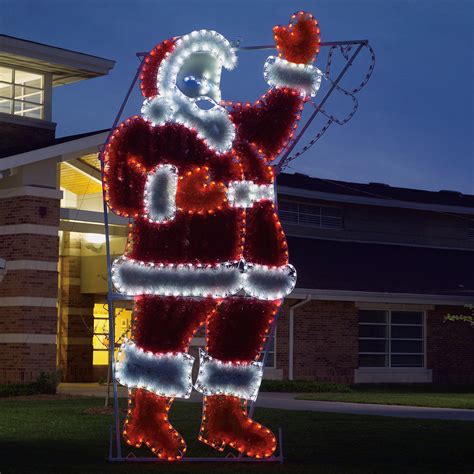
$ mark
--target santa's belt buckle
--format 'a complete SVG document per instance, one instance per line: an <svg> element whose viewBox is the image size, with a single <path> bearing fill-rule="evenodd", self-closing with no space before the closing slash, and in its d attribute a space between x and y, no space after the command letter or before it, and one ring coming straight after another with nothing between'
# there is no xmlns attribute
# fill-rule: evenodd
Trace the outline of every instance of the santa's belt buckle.
<svg viewBox="0 0 474 474"><path fill-rule="evenodd" d="M248 208L252 207L254 203L264 200L274 201L274 188L272 184L257 184L251 181L244 181L233 181L229 183L227 193L228 201L231 207L244 208Z"/></svg>

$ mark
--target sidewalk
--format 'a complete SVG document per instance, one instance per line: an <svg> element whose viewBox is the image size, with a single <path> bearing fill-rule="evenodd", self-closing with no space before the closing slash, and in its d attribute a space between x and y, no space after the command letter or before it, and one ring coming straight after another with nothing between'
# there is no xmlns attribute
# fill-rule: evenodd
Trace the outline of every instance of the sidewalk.
<svg viewBox="0 0 474 474"><path fill-rule="evenodd" d="M256 405L259 407L289 410L326 412L351 414L430 419L474 421L474 410L443 408L415 407L411 406L369 404L338 402L297 400L293 399L299 394L290 393L260 392ZM106 386L95 383L61 383L58 389L58 393L62 394L84 396L105 397L106 391ZM201 402L202 396L197 392L193 391L191 398L187 402ZM127 390L123 387L119 387L119 397L127 397Z"/></svg>

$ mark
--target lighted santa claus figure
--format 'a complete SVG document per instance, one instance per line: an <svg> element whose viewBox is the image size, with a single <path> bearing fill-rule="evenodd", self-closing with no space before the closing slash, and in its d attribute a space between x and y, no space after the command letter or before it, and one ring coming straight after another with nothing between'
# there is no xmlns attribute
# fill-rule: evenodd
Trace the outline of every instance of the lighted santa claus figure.
<svg viewBox="0 0 474 474"><path fill-rule="evenodd" d="M113 282L118 292L134 296L132 339L123 343L117 364L117 380L130 389L129 409L124 429L124 438L130 445L139 446L144 443L161 459L175 460L182 457L186 449L185 440L168 422L168 413L174 398L188 398L194 387L204 395L204 407L199 439L220 451L228 445L251 457L268 457L275 451L276 439L270 430L249 418L245 401L256 399L263 373L262 363L258 359L282 300L295 287L296 271L289 263L287 245L274 203L274 172L271 165L293 134L304 104L319 88L322 73L310 64L318 54L320 41L317 21L308 13L300 12L292 17L289 27L274 27L279 57L269 57L264 66L264 76L270 88L255 104L221 102L220 85L221 68L232 69L236 64L235 50L223 36L213 31L203 30L162 42L148 54L141 72L141 89L145 99L140 115L128 119L115 130L105 150L105 185L108 204L115 213L131 218L128 241L124 255L113 263ZM206 325L206 348L200 355L198 377L193 386L191 375L194 359L188 352L193 335L201 325Z"/></svg>

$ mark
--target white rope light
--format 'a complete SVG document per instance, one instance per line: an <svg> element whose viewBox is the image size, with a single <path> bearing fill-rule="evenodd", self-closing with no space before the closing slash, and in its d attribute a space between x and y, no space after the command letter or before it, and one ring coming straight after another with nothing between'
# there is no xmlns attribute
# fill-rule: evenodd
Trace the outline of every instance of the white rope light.
<svg viewBox="0 0 474 474"><path fill-rule="evenodd" d="M158 223L164 223L174 218L176 211L176 196L178 176L177 168L169 164L164 164L156 166L148 175L145 186L144 195L145 218L151 222Z"/></svg>
<svg viewBox="0 0 474 474"><path fill-rule="evenodd" d="M228 186L227 196L229 203L232 207L244 208L248 208L252 207L254 203L264 200L274 201L274 186L271 184L258 185L251 181L241 180L243 181L231 181Z"/></svg>
<svg viewBox="0 0 474 474"><path fill-rule="evenodd" d="M210 356L208 353L200 349L200 366L197 380L194 385L196 390L207 396L216 395L227 395L249 400L256 400L263 375L263 363L255 361L247 363L241 362L223 362Z"/></svg>
<svg viewBox="0 0 474 474"><path fill-rule="evenodd" d="M302 96L309 96L314 97L319 89L323 73L317 67L307 64L299 64L293 63L275 56L269 56L264 65L264 78L268 84L277 88L288 88L297 89Z"/></svg>
<svg viewBox="0 0 474 474"><path fill-rule="evenodd" d="M218 104L221 99L220 86L221 68L232 69L236 64L237 58L230 42L217 32L210 30L198 30L177 39L173 51L167 53L160 66L157 77L158 96L144 101L141 111L143 117L154 126L161 125L169 121L182 124L189 128L196 130L198 137L204 140L211 149L218 153L224 153L230 150L235 136L235 127L229 117L225 108ZM178 74L187 59L197 53L206 53L210 55L216 60L208 73L201 87L201 96L194 98L189 97L181 91L177 85ZM204 100L211 102L212 108L203 111L197 104Z"/></svg>
<svg viewBox="0 0 474 474"><path fill-rule="evenodd" d="M119 383L130 388L141 388L152 392L160 396L169 397L189 398L192 390L192 369L195 358L185 352L156 354L149 351L145 351L137 346L134 342L125 339L118 353L116 365L116 377Z"/></svg>
<svg viewBox="0 0 474 474"><path fill-rule="evenodd" d="M292 292L296 282L296 269L290 264L277 267L248 263L241 261L227 262L214 265L192 264L158 264L140 261L125 256L121 256L113 261L112 272L112 278L115 288L121 293L132 296L147 295L176 296L188 296L220 298L233 295L243 290L249 295L261 300L273 300L280 299Z"/></svg>

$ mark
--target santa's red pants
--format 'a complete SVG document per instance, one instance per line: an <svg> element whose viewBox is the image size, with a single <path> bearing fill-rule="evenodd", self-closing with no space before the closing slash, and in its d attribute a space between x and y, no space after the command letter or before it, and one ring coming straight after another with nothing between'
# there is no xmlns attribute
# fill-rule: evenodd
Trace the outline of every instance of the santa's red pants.
<svg viewBox="0 0 474 474"><path fill-rule="evenodd" d="M239 362L248 363L258 359L282 300L266 301L251 298L233 297L222 300L174 297L144 296L135 299L132 335L136 345L143 350L158 354L187 352L192 338L200 326L207 323L206 350L209 356L222 362ZM199 439L217 449L222 450L227 444L251 456L262 457L272 455L276 444L275 437L268 429L250 419L247 415L244 401L229 395L214 395L204 397L203 417ZM159 457L171 460L180 458L186 450L186 444L177 431L169 424L167 415L173 398L161 397L143 389L135 389L129 401L130 407L124 430L124 436L128 443L138 446L145 442Z"/></svg>

